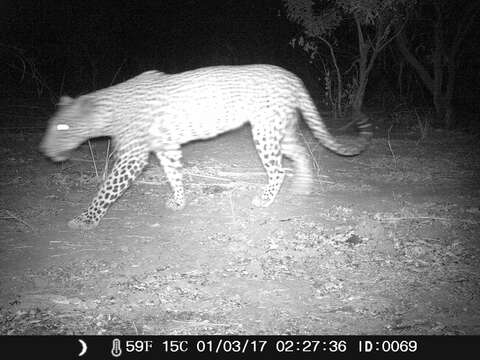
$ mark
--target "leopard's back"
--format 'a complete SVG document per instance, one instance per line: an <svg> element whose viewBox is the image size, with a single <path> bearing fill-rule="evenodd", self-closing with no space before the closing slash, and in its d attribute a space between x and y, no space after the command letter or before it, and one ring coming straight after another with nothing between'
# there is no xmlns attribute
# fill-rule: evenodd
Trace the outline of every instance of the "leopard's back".
<svg viewBox="0 0 480 360"><path fill-rule="evenodd" d="M194 140L210 138L239 127L248 122L253 126L258 128L283 127L295 125L298 119L298 113L302 114L306 122L318 140L326 147L342 155L354 155L360 153L368 144L372 134L370 124L367 118L358 119L357 124L361 136L355 144L344 144L330 134L302 80L292 73L280 67L260 64L260 65L226 66L208 67L162 77L160 89L156 94L157 101L152 103L151 112L154 119L150 132L162 141L170 140L182 144Z"/></svg>
<svg viewBox="0 0 480 360"><path fill-rule="evenodd" d="M274 117L282 112L291 112L296 106L295 92L300 86L299 79L288 71L272 65L245 65L243 66L219 66L203 68L182 73L170 75L162 79L162 96L166 98L165 105L161 110L161 116L157 117L152 129L153 133L169 131L172 138L182 144L193 140L210 138L239 127L248 122L252 123L269 122L274 121Z"/></svg>

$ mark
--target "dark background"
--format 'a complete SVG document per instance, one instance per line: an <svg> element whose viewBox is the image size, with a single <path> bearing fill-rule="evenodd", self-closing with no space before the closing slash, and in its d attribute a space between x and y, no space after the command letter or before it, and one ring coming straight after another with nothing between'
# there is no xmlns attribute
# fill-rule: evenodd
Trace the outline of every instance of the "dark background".
<svg viewBox="0 0 480 360"><path fill-rule="evenodd" d="M55 1L35 0L13 1L9 0L2 12L6 43L16 48L26 58L31 60L54 94L86 92L126 79L148 69L157 69L171 73L204 66L221 64L271 63L282 64L291 57L292 52L288 45L289 37L289 23L276 15L281 8L279 1L197 1L152 0L138 1L113 0L101 1L84 0L80 1L65 0ZM5 69L14 80L22 75L19 61L10 50L10 60L4 50L4 55L16 68ZM24 81L24 89L29 87Z"/></svg>
<svg viewBox="0 0 480 360"><path fill-rule="evenodd" d="M65 94L75 96L117 83L150 69L172 73L209 65L263 63L280 65L299 75L317 100L322 97L322 69L309 64L309 59L301 49L294 49L289 44L290 39L301 34L301 29L287 20L282 3L277 0L244 1L232 0L147 0L139 1L115 0L1 0L0 5L1 27L0 56L2 63L0 79L3 85L0 91L2 102L23 98L43 99L54 105L59 96ZM384 51L378 59L368 84L365 106L375 108L386 102L380 100L388 92L393 103L387 107L407 101L409 106L431 106L431 97L417 79L408 99L398 97L396 60L400 55L392 45ZM472 119L478 119L478 101L480 94L478 83L480 79L478 28L477 23L464 42L453 103L459 114L466 114ZM343 71L357 55L355 33L349 24L345 24L335 33L340 45L337 56ZM324 55L328 59L328 49L323 47ZM412 70L412 79L417 77ZM426 37L424 41L432 41Z"/></svg>

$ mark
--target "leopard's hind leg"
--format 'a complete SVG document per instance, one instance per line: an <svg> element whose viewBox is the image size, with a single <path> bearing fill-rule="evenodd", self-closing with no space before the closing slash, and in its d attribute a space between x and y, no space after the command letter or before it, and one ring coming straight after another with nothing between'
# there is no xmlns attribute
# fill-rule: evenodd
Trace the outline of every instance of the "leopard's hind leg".
<svg viewBox="0 0 480 360"><path fill-rule="evenodd" d="M283 154L291 160L292 160L294 168L294 178L292 191L299 194L310 194L312 188L313 178L311 163L307 151L303 145L302 145L296 132L297 128L295 121L291 121L285 130L285 135L282 140L281 145L281 150Z"/></svg>
<svg viewBox="0 0 480 360"><path fill-rule="evenodd" d="M183 209L186 203L184 191L181 160L182 153L179 146L171 149L154 151L163 168L168 181L174 194L166 200L166 207L175 211Z"/></svg>
<svg viewBox="0 0 480 360"><path fill-rule="evenodd" d="M267 207L272 203L279 191L284 180L285 174L282 163L281 141L284 124L276 124L272 121L266 121L260 124L252 123L252 133L255 146L261 161L267 173L268 183L261 196L255 196L252 202L253 205L259 207Z"/></svg>

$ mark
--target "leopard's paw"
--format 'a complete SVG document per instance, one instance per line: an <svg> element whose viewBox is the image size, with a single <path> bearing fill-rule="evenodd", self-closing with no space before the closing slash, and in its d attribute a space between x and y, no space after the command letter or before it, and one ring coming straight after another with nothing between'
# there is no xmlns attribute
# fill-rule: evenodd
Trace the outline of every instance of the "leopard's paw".
<svg viewBox="0 0 480 360"><path fill-rule="evenodd" d="M271 199L266 199L262 196L258 196L258 195L253 198L252 203L255 207L267 207L273 202L273 198Z"/></svg>
<svg viewBox="0 0 480 360"><path fill-rule="evenodd" d="M184 198L175 198L173 195L172 197L168 198L165 204L166 207L171 210L176 211L182 210L185 206L186 203Z"/></svg>
<svg viewBox="0 0 480 360"><path fill-rule="evenodd" d="M99 221L98 220L96 221L90 218L85 214L81 214L68 222L68 227L74 230L90 230L98 226Z"/></svg>

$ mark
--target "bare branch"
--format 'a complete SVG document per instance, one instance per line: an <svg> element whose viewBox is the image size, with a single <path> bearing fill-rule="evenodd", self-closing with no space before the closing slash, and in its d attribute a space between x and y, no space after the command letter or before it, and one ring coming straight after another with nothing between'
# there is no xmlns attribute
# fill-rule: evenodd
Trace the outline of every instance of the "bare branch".
<svg viewBox="0 0 480 360"><path fill-rule="evenodd" d="M399 31L397 36L395 39L398 48L404 57L407 62L416 70L419 76L429 91L432 95L434 91L433 84L433 79L427 70L418 60L413 53L409 50L406 39L404 31Z"/></svg>
<svg viewBox="0 0 480 360"><path fill-rule="evenodd" d="M469 31L474 22L475 18L479 15L480 11L480 2L474 0L464 11L464 16L461 18L468 18L468 20L460 24L456 35L453 41L451 50L450 51L450 56L453 62L455 58L466 35Z"/></svg>

